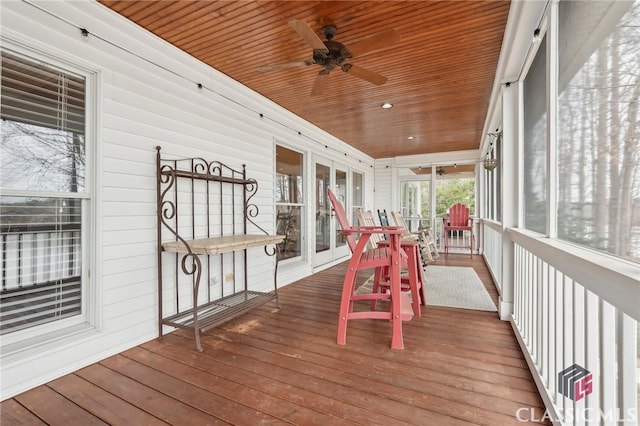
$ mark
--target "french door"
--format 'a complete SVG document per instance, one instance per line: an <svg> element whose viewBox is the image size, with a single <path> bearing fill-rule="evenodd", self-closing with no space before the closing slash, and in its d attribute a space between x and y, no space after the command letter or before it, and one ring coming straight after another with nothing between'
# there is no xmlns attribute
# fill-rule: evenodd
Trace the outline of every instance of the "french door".
<svg viewBox="0 0 640 426"><path fill-rule="evenodd" d="M327 188L331 188L343 205L346 212L350 211L351 192L348 180L348 166L326 159L319 158L314 162L315 184L315 194L314 198L316 215L315 220L315 254L313 260L313 268L317 267L349 255L349 250L346 244L346 239L340 233L340 229L337 219L333 213L327 193Z"/></svg>

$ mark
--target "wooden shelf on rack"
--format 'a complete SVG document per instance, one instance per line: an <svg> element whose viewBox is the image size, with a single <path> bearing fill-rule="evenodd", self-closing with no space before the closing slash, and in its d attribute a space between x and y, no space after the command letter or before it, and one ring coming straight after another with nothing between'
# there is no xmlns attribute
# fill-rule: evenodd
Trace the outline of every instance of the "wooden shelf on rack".
<svg viewBox="0 0 640 426"><path fill-rule="evenodd" d="M232 252L254 247L258 247L281 243L286 236L280 235L239 234L233 235L209 238L205 238L189 240L185 240L190 249L190 251L182 241L175 241L163 243L162 246L164 251L169 252L201 254L203 255L210 254L218 254Z"/></svg>

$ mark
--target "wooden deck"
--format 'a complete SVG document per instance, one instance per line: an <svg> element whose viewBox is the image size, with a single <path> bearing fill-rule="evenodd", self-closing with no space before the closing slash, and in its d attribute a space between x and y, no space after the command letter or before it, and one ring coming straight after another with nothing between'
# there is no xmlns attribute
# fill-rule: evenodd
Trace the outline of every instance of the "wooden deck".
<svg viewBox="0 0 640 426"><path fill-rule="evenodd" d="M404 324L405 350L390 350L390 324L384 321L368 320L349 322L346 347L335 344L340 289L346 263L341 264L283 288L280 292L281 311L270 303L205 334L202 339L204 353L195 352L192 336L180 331L129 350L5 401L0 405L2 425L25 424L81 425L100 424L144 425L161 424L192 425L216 424L383 425L447 425L470 424L498 425L523 424L516 419L517 411L528 416L534 408L540 417L543 405L509 324L499 320L496 313L429 306L423 307L423 315ZM450 255L448 261L438 260L440 265L473 266L496 302L497 294L481 256ZM363 281L369 276L364 274L358 278Z"/></svg>

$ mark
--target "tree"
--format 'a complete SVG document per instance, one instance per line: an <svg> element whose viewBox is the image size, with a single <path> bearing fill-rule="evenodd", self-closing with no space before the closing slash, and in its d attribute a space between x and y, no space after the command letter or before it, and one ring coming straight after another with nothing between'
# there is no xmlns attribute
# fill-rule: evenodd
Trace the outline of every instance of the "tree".
<svg viewBox="0 0 640 426"><path fill-rule="evenodd" d="M448 208L457 203L462 203L468 206L471 212L475 212L475 179L472 178L468 179L449 179L437 181L436 190L436 217L443 217L447 212Z"/></svg>

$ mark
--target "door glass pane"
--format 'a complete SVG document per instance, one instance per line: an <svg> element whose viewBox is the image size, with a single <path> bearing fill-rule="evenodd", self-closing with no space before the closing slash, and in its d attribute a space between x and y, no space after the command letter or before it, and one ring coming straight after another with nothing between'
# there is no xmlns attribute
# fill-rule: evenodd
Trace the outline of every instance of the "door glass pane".
<svg viewBox="0 0 640 426"><path fill-rule="evenodd" d="M339 201L342 203L346 210L348 208L346 204L347 198L347 172L337 169L335 171L335 193ZM335 242L335 246L338 247L342 246L346 244L346 240L345 236L340 233L341 229L339 224L337 218L334 218L336 237Z"/></svg>
<svg viewBox="0 0 640 426"><path fill-rule="evenodd" d="M360 209L364 209L363 183L363 176L361 173L353 172L352 175L352 209L351 224L357 224L357 217L356 212Z"/></svg>
<svg viewBox="0 0 640 426"><path fill-rule="evenodd" d="M330 230L331 208L327 193L327 189L330 184L330 167L317 163L316 168L315 184L316 190L316 253L323 252L330 249Z"/></svg>
<svg viewBox="0 0 640 426"><path fill-rule="evenodd" d="M457 177L452 173L439 174L436 180L436 209L435 231L436 237L440 242L444 236L443 224L445 219L449 213L449 209L456 204L461 203L465 205L469 208L471 216L475 215L475 177ZM449 231L449 237L463 238L462 231ZM470 172L467 176L474 176ZM465 176L465 174L460 175Z"/></svg>
<svg viewBox="0 0 640 426"><path fill-rule="evenodd" d="M401 212L411 231L430 226L430 216L431 184L430 180L423 180L421 181L416 181L402 182L401 187Z"/></svg>

